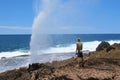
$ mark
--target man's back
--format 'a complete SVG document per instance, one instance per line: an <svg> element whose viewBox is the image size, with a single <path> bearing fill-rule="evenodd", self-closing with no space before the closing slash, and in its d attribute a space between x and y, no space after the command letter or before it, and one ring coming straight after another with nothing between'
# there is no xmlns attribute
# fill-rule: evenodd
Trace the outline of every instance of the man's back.
<svg viewBox="0 0 120 80"><path fill-rule="evenodd" d="M76 44L77 46L77 50L82 50L82 43L81 42L77 42Z"/></svg>

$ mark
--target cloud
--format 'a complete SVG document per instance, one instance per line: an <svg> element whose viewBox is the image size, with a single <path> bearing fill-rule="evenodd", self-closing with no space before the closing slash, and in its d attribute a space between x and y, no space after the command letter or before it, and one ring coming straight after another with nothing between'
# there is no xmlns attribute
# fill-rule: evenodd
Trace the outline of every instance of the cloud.
<svg viewBox="0 0 120 80"><path fill-rule="evenodd" d="M10 29L23 30L31 30L33 28L28 27L24 27L16 26L0 26L0 29Z"/></svg>
<svg viewBox="0 0 120 80"><path fill-rule="evenodd" d="M54 29L61 30L79 30L77 29L84 30L93 30L94 29L95 31L96 27L92 26L60 26L58 27L54 27ZM49 28L49 30L50 30L50 29Z"/></svg>

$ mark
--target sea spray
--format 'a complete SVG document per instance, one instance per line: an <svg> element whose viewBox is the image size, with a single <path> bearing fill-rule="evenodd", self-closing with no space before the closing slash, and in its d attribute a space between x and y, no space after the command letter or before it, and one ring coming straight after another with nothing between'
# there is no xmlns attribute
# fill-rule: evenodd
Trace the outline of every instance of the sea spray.
<svg viewBox="0 0 120 80"><path fill-rule="evenodd" d="M39 55L41 54L45 54L41 51L47 49L50 43L52 42L50 37L49 37L47 33L47 30L48 24L50 28L50 26L47 21L49 20L49 17L51 13L54 8L54 5L56 1L54 0L43 0L39 1L39 5L38 5L37 5L36 9L38 13L37 14L37 15L34 20L32 27L32 33L30 45L31 59L31 63L39 62L40 58L39 60ZM40 6L40 4L42 4L41 5L43 6ZM36 3L38 4L37 1ZM41 10L40 8L40 7L41 7Z"/></svg>
<svg viewBox="0 0 120 80"><path fill-rule="evenodd" d="M90 0L83 1L85 0L35 0L40 2L36 2L37 4L37 5L36 9L35 9L37 13L34 20L32 27L32 33L30 45L31 59L32 64L34 62L40 62L41 59L39 59L41 54L44 54L44 51L48 50L49 47L51 43L53 44L55 43L51 41L56 41L54 40L50 37L49 36L48 34L50 33L51 34L62 34L60 33L64 34L69 33L69 34L74 33L80 32L81 31L82 32L87 29L86 28L80 27L78 27L82 25L77 25L76 23L80 20L79 17L80 19L79 15L80 17L81 12L81 8L85 7L85 5L83 5L89 1ZM74 28L75 26L79 26L75 28ZM55 54L57 52L56 50ZM57 57L54 55L53 55L53 56ZM77 16L78 14L79 16ZM79 3L81 4L78 4ZM64 51L65 53L65 50Z"/></svg>

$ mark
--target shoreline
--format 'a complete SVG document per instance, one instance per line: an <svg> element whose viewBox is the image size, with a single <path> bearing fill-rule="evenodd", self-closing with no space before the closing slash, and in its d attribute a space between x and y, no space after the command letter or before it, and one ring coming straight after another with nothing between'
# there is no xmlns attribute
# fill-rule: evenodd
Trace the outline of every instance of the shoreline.
<svg viewBox="0 0 120 80"><path fill-rule="evenodd" d="M119 80L120 78L120 44L113 44L111 46L100 51L90 52L90 54L85 54L84 57L84 67L77 67L77 63L76 58L70 58L65 60L59 61L54 61L50 63L51 62L41 63L37 63L29 64L28 67L20 67L19 69L15 69L3 72L4 73L0 73L0 80L38 80L36 79L41 80Z"/></svg>

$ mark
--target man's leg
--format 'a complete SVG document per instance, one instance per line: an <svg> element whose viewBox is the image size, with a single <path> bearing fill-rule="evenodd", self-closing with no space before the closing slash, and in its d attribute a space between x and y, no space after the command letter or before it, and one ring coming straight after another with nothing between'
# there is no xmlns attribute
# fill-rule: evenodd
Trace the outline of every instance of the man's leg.
<svg viewBox="0 0 120 80"><path fill-rule="evenodd" d="M83 57L80 58L82 59L81 62L82 63L81 66L84 67L84 61Z"/></svg>
<svg viewBox="0 0 120 80"><path fill-rule="evenodd" d="M78 67L80 67L81 60L79 56L77 59L78 63Z"/></svg>

